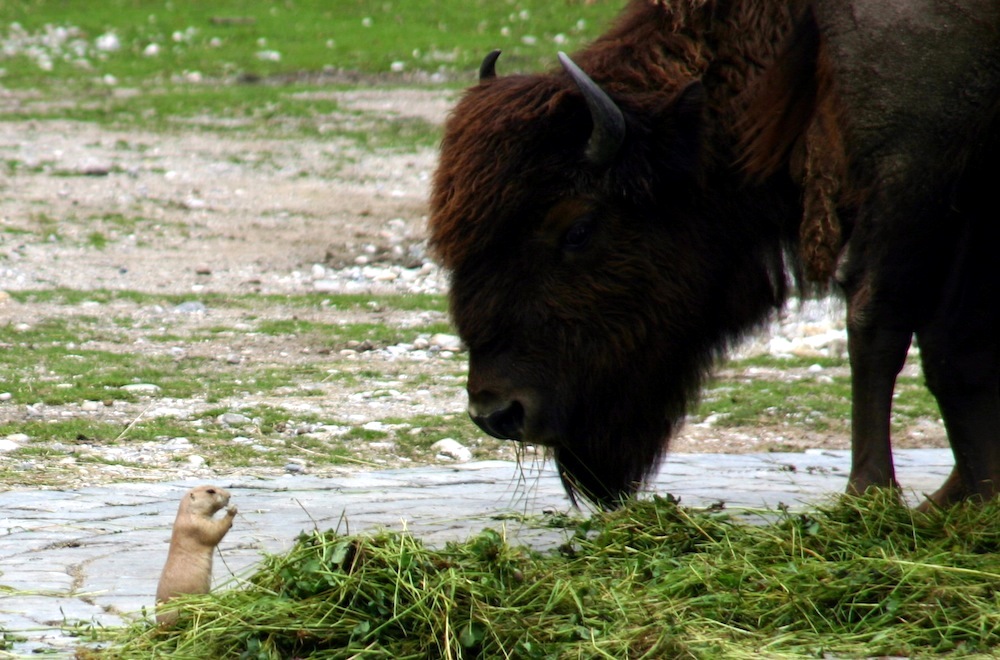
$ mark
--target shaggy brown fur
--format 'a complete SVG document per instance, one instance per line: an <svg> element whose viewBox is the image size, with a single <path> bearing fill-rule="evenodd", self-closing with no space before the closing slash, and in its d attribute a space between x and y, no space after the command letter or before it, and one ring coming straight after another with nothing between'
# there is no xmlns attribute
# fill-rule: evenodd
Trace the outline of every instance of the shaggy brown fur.
<svg viewBox="0 0 1000 660"><path fill-rule="evenodd" d="M835 274L848 299L854 409L851 490L895 485L888 433L893 384L914 332L919 337L928 381L942 408L957 460L956 474L934 497L940 502L996 492L1000 470L1000 274L986 253L996 208L985 182L1000 177L994 152L1000 140L1000 5L993 0L800 0L632 0L610 30L572 58L599 89L621 113L625 137L619 148L600 160L587 155L595 122L587 82L562 70L543 75L490 77L466 92L447 124L431 197L430 242L441 263L452 271L451 309L458 330L470 349L469 395L472 418L493 435L551 447L567 488L610 506L636 489L658 461L717 358L784 303L791 283L826 282Z"/></svg>
<svg viewBox="0 0 1000 660"><path fill-rule="evenodd" d="M842 131L842 112L833 81L834 73L821 35L810 7L803 15L782 56L757 82L750 95L751 102L742 116L742 161L745 171L757 181L764 181L786 167L803 192L803 216L800 231L799 249L805 277L815 283L824 284L834 276L837 260L847 238L838 211L838 206L858 201L848 201L846 161Z"/></svg>
<svg viewBox="0 0 1000 660"><path fill-rule="evenodd" d="M581 157L591 124L578 90L565 74L494 77L469 90L449 119L431 197L430 240L440 262L453 271L452 310L459 331L471 349L469 396L488 395L511 378L536 394L530 408L545 408L554 418L541 421L535 443L551 444L568 487L608 504L635 488L654 465L718 354L785 300L787 266L782 251L797 240L798 201L786 195L787 182L768 183L747 194L733 163L738 159L738 125L752 83L782 46L781 35L793 26L797 3L710 0L657 5L637 0L627 7L617 24L573 59L615 99L628 119L628 135L618 162L606 171L597 171ZM518 246L556 245L578 218L589 214L623 219L614 239L616 258L589 266L565 286L552 282L553 255L536 259ZM736 232L698 222L696 216L739 197L743 203L730 209ZM647 256L629 254L668 228L688 245L647 246ZM692 310L687 318L664 316L689 306L687 296L716 300L714 307ZM693 201L691 194L711 181L716 198ZM587 356L588 363L563 363L569 353ZM695 275L685 283L670 274L688 271ZM656 262L673 264L672 270L658 269ZM579 407L582 400L603 403Z"/></svg>

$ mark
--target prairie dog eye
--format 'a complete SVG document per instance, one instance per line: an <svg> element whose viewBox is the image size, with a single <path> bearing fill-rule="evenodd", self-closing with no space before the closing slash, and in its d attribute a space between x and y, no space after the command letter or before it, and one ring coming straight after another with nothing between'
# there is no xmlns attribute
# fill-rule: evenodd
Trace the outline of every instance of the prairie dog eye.
<svg viewBox="0 0 1000 660"><path fill-rule="evenodd" d="M563 236L561 244L563 249L570 252L583 250L589 245L594 229L594 223L593 219L589 217L585 217L572 224Z"/></svg>

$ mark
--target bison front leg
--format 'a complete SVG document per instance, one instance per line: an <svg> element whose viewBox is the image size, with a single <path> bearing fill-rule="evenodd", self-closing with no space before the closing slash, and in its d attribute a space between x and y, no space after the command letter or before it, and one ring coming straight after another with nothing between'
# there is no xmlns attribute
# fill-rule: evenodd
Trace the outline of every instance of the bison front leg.
<svg viewBox="0 0 1000 660"><path fill-rule="evenodd" d="M897 375L903 367L912 336L912 332L876 327L860 327L849 318L848 343L852 373L852 465L847 490L848 494L862 494L871 487L897 488L891 451L890 430L890 417L893 392Z"/></svg>

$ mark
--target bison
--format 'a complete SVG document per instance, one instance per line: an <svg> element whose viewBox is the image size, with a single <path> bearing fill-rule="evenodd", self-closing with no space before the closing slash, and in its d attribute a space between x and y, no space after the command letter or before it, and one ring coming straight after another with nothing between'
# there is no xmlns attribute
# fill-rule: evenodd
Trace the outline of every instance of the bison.
<svg viewBox="0 0 1000 660"><path fill-rule="evenodd" d="M916 336L928 387L939 404L956 462L952 474L930 500L941 505L972 497L991 498L1000 490L1000 268L996 262L1000 207L1000 2L989 0L632 0L607 33L545 75L496 75L496 51L483 60L478 84L466 91L447 121L431 195L430 244L451 277L450 308L456 328L469 349L468 413L491 436L550 447L568 494L612 508L638 489L658 463L715 364L739 340L765 323L794 294L840 292L847 300L848 345L852 372L852 462L847 492L897 486L890 447L890 411L895 379Z"/></svg>

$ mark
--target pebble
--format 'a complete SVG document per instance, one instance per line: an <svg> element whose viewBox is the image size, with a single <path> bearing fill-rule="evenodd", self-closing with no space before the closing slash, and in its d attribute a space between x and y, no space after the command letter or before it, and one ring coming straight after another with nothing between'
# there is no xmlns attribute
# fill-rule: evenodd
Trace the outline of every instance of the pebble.
<svg viewBox="0 0 1000 660"><path fill-rule="evenodd" d="M313 282L313 288L319 292L339 292L343 286L340 280L334 279L320 279Z"/></svg>
<svg viewBox="0 0 1000 660"><path fill-rule="evenodd" d="M184 314L204 314L208 309L204 303L197 301L187 301L176 305L173 309L173 313Z"/></svg>
<svg viewBox="0 0 1000 660"><path fill-rule="evenodd" d="M5 453L14 451L20 448L20 445L16 442L8 437L4 439L0 439L0 453Z"/></svg>
<svg viewBox="0 0 1000 660"><path fill-rule="evenodd" d="M462 348L462 344L460 339L458 336L450 334L439 333L430 337L429 341L430 345L438 348L443 351L459 352Z"/></svg>
<svg viewBox="0 0 1000 660"><path fill-rule="evenodd" d="M472 454L471 450L452 438L444 438L432 444L431 449L441 455L451 458L459 462L469 462L472 458Z"/></svg>
<svg viewBox="0 0 1000 660"><path fill-rule="evenodd" d="M161 388L157 385L148 383L135 383L131 384L125 385L119 389L132 393L142 393L153 394L159 392Z"/></svg>
<svg viewBox="0 0 1000 660"><path fill-rule="evenodd" d="M237 413L228 412L220 415L215 419L219 424L227 426L244 426L252 423L252 420L247 416Z"/></svg>
<svg viewBox="0 0 1000 660"><path fill-rule="evenodd" d="M12 394L9 392L3 392L1 393L0 394L0 401L7 401L12 399Z"/></svg>
<svg viewBox="0 0 1000 660"><path fill-rule="evenodd" d="M185 451L191 448L191 441L184 437L175 437L164 443L163 448L168 451Z"/></svg>

